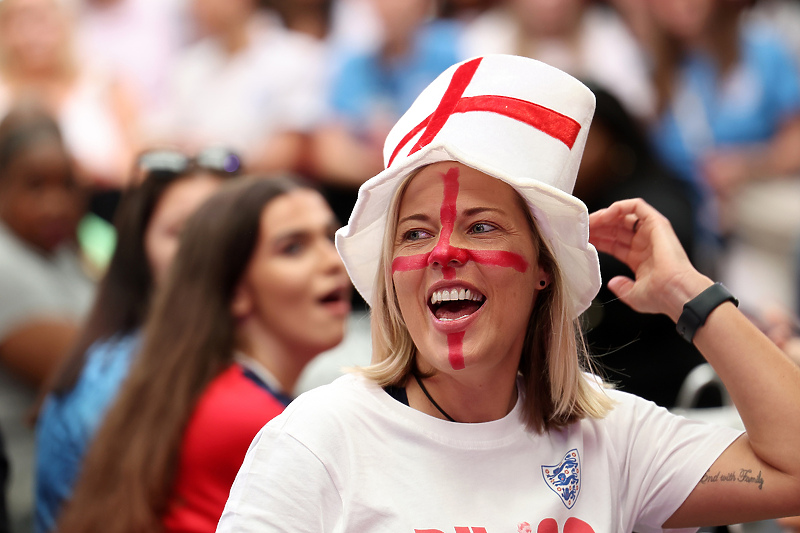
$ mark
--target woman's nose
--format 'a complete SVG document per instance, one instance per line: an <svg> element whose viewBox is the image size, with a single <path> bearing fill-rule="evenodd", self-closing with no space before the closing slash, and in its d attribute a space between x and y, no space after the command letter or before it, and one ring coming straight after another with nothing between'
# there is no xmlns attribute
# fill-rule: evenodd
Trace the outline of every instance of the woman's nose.
<svg viewBox="0 0 800 533"><path fill-rule="evenodd" d="M344 265L333 242L328 240L323 244L322 257L321 259L324 269L336 272L345 270Z"/></svg>
<svg viewBox="0 0 800 533"><path fill-rule="evenodd" d="M428 262L429 266L441 266L439 267L454 266L460 264L464 264L468 259L468 253L465 249L452 246L447 242L439 242L431 253Z"/></svg>

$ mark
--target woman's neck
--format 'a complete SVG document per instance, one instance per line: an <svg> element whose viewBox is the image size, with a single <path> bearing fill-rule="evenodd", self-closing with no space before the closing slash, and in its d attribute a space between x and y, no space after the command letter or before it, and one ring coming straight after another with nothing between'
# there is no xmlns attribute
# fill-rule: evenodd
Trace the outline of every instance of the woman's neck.
<svg viewBox="0 0 800 533"><path fill-rule="evenodd" d="M248 47L250 43L250 33L249 24L243 23L230 27L218 37L223 49L228 56L233 56Z"/></svg>
<svg viewBox="0 0 800 533"><path fill-rule="evenodd" d="M302 372L307 364L316 354L305 350L301 347L290 347L276 340L273 336L259 328L251 326L241 326L238 333L236 345L239 352L243 355L253 360L266 369L275 379L279 384L282 392L291 395Z"/></svg>
<svg viewBox="0 0 800 533"><path fill-rule="evenodd" d="M324 40L327 36L330 29L330 17L324 8L315 8L317 9L290 6L285 13L284 21L287 28L294 31L310 36L319 40Z"/></svg>
<svg viewBox="0 0 800 533"><path fill-rule="evenodd" d="M446 419L445 413L457 422L468 423L488 422L501 419L511 412L517 401L516 379L492 379L467 381L440 373L430 377L420 377L422 387L414 377L407 379L406 388L410 406L431 416Z"/></svg>

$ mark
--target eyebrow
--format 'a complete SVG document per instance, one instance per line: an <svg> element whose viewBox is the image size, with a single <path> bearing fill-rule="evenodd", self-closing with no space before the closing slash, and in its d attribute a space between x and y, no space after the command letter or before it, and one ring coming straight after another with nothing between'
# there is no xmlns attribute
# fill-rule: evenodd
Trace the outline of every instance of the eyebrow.
<svg viewBox="0 0 800 533"><path fill-rule="evenodd" d="M273 243L280 244L281 242L294 240L297 239L302 239L307 237L312 233L305 230L295 230L293 231L289 231L285 233L280 234L273 237Z"/></svg>
<svg viewBox="0 0 800 533"><path fill-rule="evenodd" d="M409 221L413 221L430 222L432 218L426 214L418 213L419 214L414 214L404 217L398 221L398 226L404 223Z"/></svg>
<svg viewBox="0 0 800 533"><path fill-rule="evenodd" d="M500 214L505 214L504 210L498 208L488 207L473 207L475 208L470 208L463 211L463 215L468 216L472 216L483 213L490 212Z"/></svg>
<svg viewBox="0 0 800 533"><path fill-rule="evenodd" d="M279 243L281 241L307 238L317 233L318 229L330 234L333 234L340 227L338 219L332 218L330 222L323 227L315 228L290 229L283 233L278 234L273 237L273 242Z"/></svg>
<svg viewBox="0 0 800 533"><path fill-rule="evenodd" d="M464 210L461 214L469 217L489 212L492 213L505 214L504 210L497 208L480 206L482 207L475 207ZM419 214L414 214L404 217L398 221L397 225L399 226L404 223L410 221L415 221L428 222L432 220L432 218L426 214L418 213Z"/></svg>

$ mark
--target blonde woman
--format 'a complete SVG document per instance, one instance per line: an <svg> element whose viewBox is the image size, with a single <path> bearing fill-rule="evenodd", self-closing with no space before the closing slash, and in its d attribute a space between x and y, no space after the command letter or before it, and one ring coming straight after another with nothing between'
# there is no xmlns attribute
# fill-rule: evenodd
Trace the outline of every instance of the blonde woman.
<svg viewBox="0 0 800 533"><path fill-rule="evenodd" d="M641 200L624 201L591 216L571 193L594 107L593 93L575 79L538 61L511 56L485 56L453 66L430 85L388 135L384 152L387 169L364 185L348 226L339 231L336 244L355 285L373 309L374 365L302 396L255 437L234 484L217 531L382 531L446 533L651 531L752 520L800 511L800 371L736 309L733 296L692 267L665 218ZM596 250L589 242L589 225L594 245L631 266L636 279L610 279L609 288L637 311L665 313L678 323L678 333L698 347L724 380L747 428L747 434L682 419L638 397L606 389L588 370L576 319L589 305L601 284Z"/></svg>

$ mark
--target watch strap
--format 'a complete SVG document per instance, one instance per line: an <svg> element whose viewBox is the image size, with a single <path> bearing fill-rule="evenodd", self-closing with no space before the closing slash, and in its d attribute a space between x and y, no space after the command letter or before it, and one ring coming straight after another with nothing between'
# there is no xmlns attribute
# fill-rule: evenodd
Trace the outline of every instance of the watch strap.
<svg viewBox="0 0 800 533"><path fill-rule="evenodd" d="M685 304L681 315L676 325L677 331L687 342L692 343L696 332L706 321L711 312L724 302L730 301L738 307L738 301L721 282L717 282L703 291L697 296Z"/></svg>

